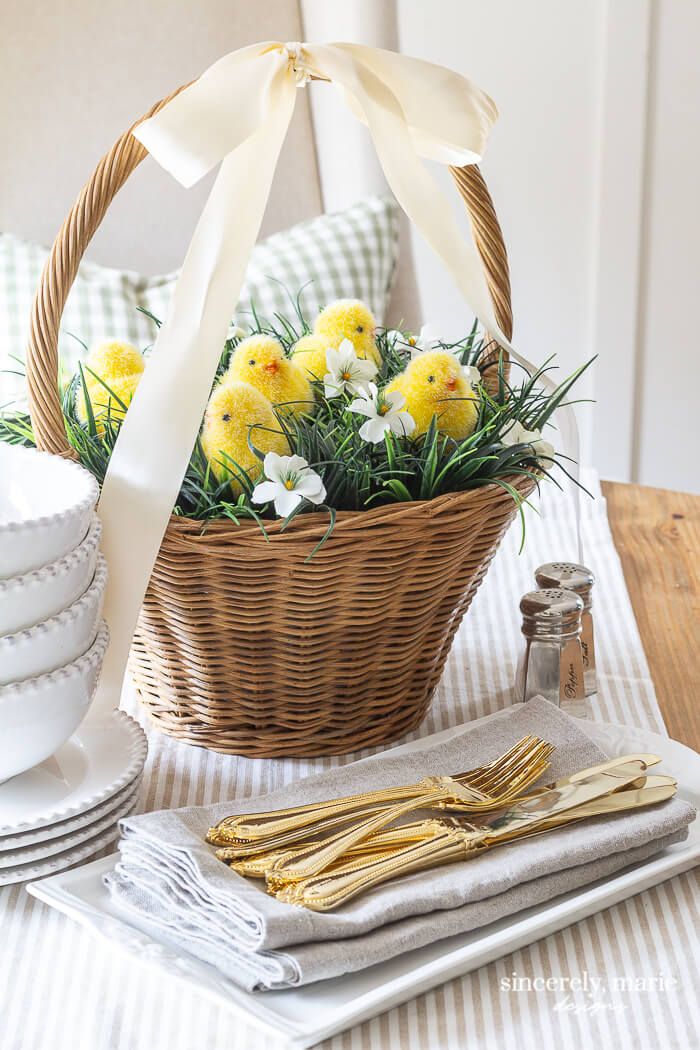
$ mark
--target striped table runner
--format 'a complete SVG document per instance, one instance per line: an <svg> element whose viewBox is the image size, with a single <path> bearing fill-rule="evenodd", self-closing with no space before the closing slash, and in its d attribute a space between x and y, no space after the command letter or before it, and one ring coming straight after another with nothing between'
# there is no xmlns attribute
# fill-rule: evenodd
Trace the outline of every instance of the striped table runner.
<svg viewBox="0 0 700 1050"><path fill-rule="evenodd" d="M323 1044L323 1050L501 1050L613 1047L617 1050L686 1050L700 1046L698 901L700 896L697 872L690 872L439 988ZM191 991L119 956L67 918L30 898L20 886L0 891L0 1048L9 1050L272 1050L274 1043ZM572 556L573 508L551 486L542 499L541 516L528 512L526 551L518 557L519 524L510 531L460 631L429 715L416 735L423 736L508 705L520 641L518 599L530 586L536 564ZM597 501L583 500L586 561L598 577L595 614L598 631L599 690L594 716L665 732L597 483L593 480ZM341 763L345 759L264 761L229 758L194 749L152 731L142 807L148 809L202 804L258 794L305 775Z"/></svg>

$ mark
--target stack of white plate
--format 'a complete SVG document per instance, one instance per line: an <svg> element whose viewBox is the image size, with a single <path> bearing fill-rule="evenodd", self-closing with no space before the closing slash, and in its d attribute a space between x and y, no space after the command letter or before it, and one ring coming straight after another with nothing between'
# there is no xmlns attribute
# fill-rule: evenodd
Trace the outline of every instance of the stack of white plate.
<svg viewBox="0 0 700 1050"><path fill-rule="evenodd" d="M86 860L117 840L119 819L133 812L137 804L142 773L147 751L145 735L139 725L124 712L116 711L102 721L86 721L51 758L0 785L0 886L27 881L55 873Z"/></svg>
<svg viewBox="0 0 700 1050"><path fill-rule="evenodd" d="M108 725L79 730L95 693L109 634L101 615L106 576L105 560L98 552L101 528L95 509L99 491L94 477L75 463L31 449L0 444L0 884L37 876L37 864L51 872L85 857L98 850L107 831L116 835L116 820L132 805L146 752L141 730L123 715L111 718ZM115 753L119 769L112 765L101 774L96 764L104 760L104 734L112 731L123 738ZM91 772L86 785L86 762Z"/></svg>

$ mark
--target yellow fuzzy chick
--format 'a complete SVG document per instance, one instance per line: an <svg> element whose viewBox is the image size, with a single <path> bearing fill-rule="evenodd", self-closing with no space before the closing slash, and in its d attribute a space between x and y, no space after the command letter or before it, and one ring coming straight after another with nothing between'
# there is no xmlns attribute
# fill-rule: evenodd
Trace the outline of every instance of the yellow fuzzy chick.
<svg viewBox="0 0 700 1050"><path fill-rule="evenodd" d="M283 455L290 453L288 442L280 428L269 401L254 387L245 382L227 381L216 386L208 402L201 434L202 448L218 481L230 480L230 486L235 496L242 492L242 486L235 474L235 467L226 465L228 457L255 482L260 475L262 470L262 463L249 447L248 440L249 431L254 445L262 452L274 451Z"/></svg>
<svg viewBox="0 0 700 1050"><path fill-rule="evenodd" d="M310 411L313 401L313 391L304 369L285 356L282 345L274 338L263 335L255 335L242 340L233 353L227 370L222 379L224 385L231 381L246 382L253 386L273 404L284 405L294 414Z"/></svg>
<svg viewBox="0 0 700 1050"><path fill-rule="evenodd" d="M386 392L400 391L406 399L405 408L416 422L415 437L426 432L433 416L437 416L438 427L441 432L457 440L462 440L470 435L474 430L478 416L478 395L473 389L455 356L440 349L423 353L411 361L405 370L386 387Z"/></svg>
<svg viewBox="0 0 700 1050"><path fill-rule="evenodd" d="M372 313L364 303L358 300L340 299L329 304L319 315L314 325L313 333L328 341L325 345L338 349L343 339L349 339L353 345L358 357L362 359L371 359L378 367L383 362L375 341L376 322Z"/></svg>
<svg viewBox="0 0 700 1050"><path fill-rule="evenodd" d="M122 404L128 407L145 368L143 355L131 344L119 341L106 341L92 348L88 354L83 367L83 373L93 415L96 421L98 433L101 437L105 430L99 423L109 415L114 419L124 415ZM83 424L87 423L88 417L84 388L81 382L76 390L76 414ZM114 394L113 398L103 384Z"/></svg>
<svg viewBox="0 0 700 1050"><path fill-rule="evenodd" d="M328 372L326 357L326 352L330 345L328 339L316 334L310 334L299 339L292 349L292 360L304 369L311 379L322 381Z"/></svg>

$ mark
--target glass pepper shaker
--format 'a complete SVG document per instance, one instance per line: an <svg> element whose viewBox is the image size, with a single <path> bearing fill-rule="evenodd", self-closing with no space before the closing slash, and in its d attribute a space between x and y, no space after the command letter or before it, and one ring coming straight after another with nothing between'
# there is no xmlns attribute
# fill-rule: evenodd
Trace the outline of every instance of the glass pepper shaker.
<svg viewBox="0 0 700 1050"><path fill-rule="evenodd" d="M539 588L561 588L573 591L579 595L584 603L581 619L581 642L584 672L584 681L586 697L597 693L594 628L592 613L592 590L595 578L592 572L583 565L569 562L552 562L540 566L535 573L535 579Z"/></svg>
<svg viewBox="0 0 700 1050"><path fill-rule="evenodd" d="M582 717L586 715L584 676L580 635L583 600L575 592L560 588L548 588L527 593L520 601L520 610L523 616L522 631L526 641L525 650L518 665L515 690L517 702L526 701L537 695L541 695L570 714Z"/></svg>

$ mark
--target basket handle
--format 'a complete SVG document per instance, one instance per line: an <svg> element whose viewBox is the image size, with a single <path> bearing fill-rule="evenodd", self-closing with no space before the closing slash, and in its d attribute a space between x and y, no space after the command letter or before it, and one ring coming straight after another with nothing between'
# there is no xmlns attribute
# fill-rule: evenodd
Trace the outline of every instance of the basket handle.
<svg viewBox="0 0 700 1050"><path fill-rule="evenodd" d="M67 216L55 240L41 275L32 309L26 363L31 422L37 446L41 449L73 459L78 457L67 440L59 390L58 334L63 310L83 255L113 199L129 176L147 155L146 149L132 134L133 129L157 112L189 85L184 85L157 103L125 132L99 162ZM510 339L512 332L511 296L507 253L493 203L480 170L476 165L449 168L470 215L476 245L483 262L497 322L505 335ZM480 364L482 371L494 366L498 352L490 350ZM485 375L486 387L493 385Z"/></svg>

